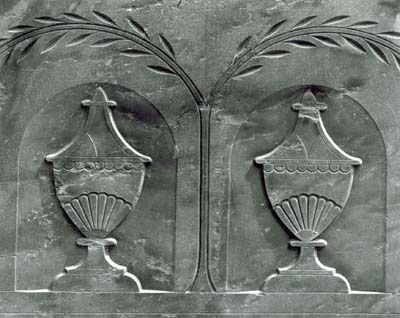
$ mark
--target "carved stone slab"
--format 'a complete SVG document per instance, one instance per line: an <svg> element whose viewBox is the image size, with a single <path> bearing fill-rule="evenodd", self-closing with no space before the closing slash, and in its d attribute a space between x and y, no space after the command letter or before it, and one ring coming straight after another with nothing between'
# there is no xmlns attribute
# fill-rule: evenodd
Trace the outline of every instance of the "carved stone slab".
<svg viewBox="0 0 400 318"><path fill-rule="evenodd" d="M265 0L194 0L36 1L8 0L0 2L0 239L0 317L252 317L390 317L400 315L400 219L399 215L400 199L400 107L400 38L398 1L346 0L331 1Z"/></svg>

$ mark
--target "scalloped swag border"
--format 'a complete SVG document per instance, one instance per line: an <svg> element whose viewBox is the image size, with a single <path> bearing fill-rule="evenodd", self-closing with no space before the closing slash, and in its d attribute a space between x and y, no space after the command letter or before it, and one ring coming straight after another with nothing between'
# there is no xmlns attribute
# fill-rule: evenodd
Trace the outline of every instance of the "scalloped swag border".
<svg viewBox="0 0 400 318"><path fill-rule="evenodd" d="M42 47L41 53L47 53L63 43L68 47L73 47L83 43L91 42L90 46L96 48L107 47L123 42L130 44L127 48L119 51L121 55L131 58L146 56L154 56L162 65L146 65L149 70L158 74L178 77L189 91L197 107L200 120L200 174L199 243L198 262L195 279L188 290L193 291L216 291L208 269L209 205L209 173L210 117L212 106L220 96L223 88L231 80L250 76L265 67L259 61L264 58L281 58L292 53L289 48L313 49L320 46L340 48L346 45L360 54L372 53L383 64L395 64L400 72L400 46L390 40L400 38L400 32L388 31L377 33L364 31L379 24L374 21L362 21L342 26L351 17L347 15L339 15L317 23L318 16L308 16L290 27L286 19L273 24L259 41L253 36L246 37L239 45L231 64L219 78L208 95L204 95L188 74L177 62L173 46L162 34L158 34L159 45L150 38L144 27L131 17L125 18L129 28L123 28L107 15L98 11L93 11L94 20L72 13L63 13L55 17L45 16L34 18L32 24L18 25L7 30L12 36L0 39L0 55L4 55L1 66L14 62L19 63L32 51L42 37L51 37ZM250 66L246 64L255 61ZM100 39L94 36L101 35ZM67 39L70 34L74 35Z"/></svg>

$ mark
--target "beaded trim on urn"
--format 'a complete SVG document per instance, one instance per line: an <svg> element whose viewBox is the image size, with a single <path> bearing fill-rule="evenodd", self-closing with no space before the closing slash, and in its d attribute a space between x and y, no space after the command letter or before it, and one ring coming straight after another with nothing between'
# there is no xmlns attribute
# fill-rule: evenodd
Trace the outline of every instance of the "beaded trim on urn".
<svg viewBox="0 0 400 318"><path fill-rule="evenodd" d="M134 170L139 171L143 170L143 166L141 162L134 161L122 160L118 161L118 160L113 161L109 160L108 161L96 160L81 160L85 158L80 158L80 161L58 161L60 160L53 161L53 166L54 170L77 170L79 171L84 170L88 171L93 170Z"/></svg>
<svg viewBox="0 0 400 318"><path fill-rule="evenodd" d="M327 172L337 174L335 173L347 174L351 173L352 166L347 162L337 161L314 161L274 160L268 160L263 164L264 172L269 173L275 172L276 173L288 173L303 172L314 173L316 172L323 173Z"/></svg>

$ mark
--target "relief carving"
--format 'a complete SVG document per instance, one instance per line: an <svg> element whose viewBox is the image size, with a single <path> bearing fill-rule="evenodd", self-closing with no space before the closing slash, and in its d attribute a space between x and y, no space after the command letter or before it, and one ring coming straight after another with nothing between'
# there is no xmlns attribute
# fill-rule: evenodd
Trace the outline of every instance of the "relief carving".
<svg viewBox="0 0 400 318"><path fill-rule="evenodd" d="M260 71L265 66L260 64L245 65L261 58L273 58L286 56L292 52L277 46L282 45L303 48L314 48L318 46L343 47L344 43L355 51L365 53L369 50L380 61L387 64L391 61L399 68L399 47L386 38L400 38L399 33L394 31L375 33L358 30L376 25L373 21L362 21L345 26L339 26L350 16L337 16L312 26L317 17L311 16L303 19L286 31L282 31L287 24L285 19L272 26L259 42L248 36L240 45L233 62L217 81L207 96L203 94L187 73L178 63L171 43L162 35L158 36L161 47L151 41L144 27L131 18L126 19L131 30L126 30L106 14L93 10L96 21L71 13L65 13L55 17L35 17L33 25L18 25L8 30L13 36L0 40L0 54L5 54L4 64L11 63L14 58L20 63L38 44L38 39L45 36L54 35L44 47L42 53L51 51L71 34L77 32L65 46L72 47L89 40L93 34L104 36L90 45L95 48L106 47L122 42L137 45L141 48L125 48L119 52L126 57L154 56L162 65L148 65L148 69L155 73L179 78L190 93L199 111L201 154L199 223L198 266L194 280L189 290L203 292L216 290L209 271L209 207L210 113L224 87L230 80L243 78ZM83 105L90 107L88 120L85 127L71 143L57 153L46 157L52 164L57 197L70 219L87 238L78 240L78 244L88 247L88 258L78 265L66 268L65 273L60 274L53 283L52 289L78 289L109 290L121 288L116 282L117 276L131 279L136 290L142 289L139 280L109 258L108 247L117 243L109 235L135 207L141 191L145 172L145 164L151 162L150 158L139 153L129 146L118 131L109 108L115 105L100 87L91 101L83 101ZM293 241L291 245L302 248L298 263L292 267L279 270L279 275L271 276L264 285L265 290L285 290L318 291L319 286L324 290L349 291L348 283L331 269L320 264L316 255L316 247L327 245L323 240L316 240L341 212L349 196L353 178L353 166L361 164L361 160L349 156L337 147L326 132L319 114L326 106L316 101L312 93L307 92L301 104L295 104L293 108L299 111L299 121L293 133L285 143L269 154L256 158L256 162L264 165L264 174L269 198L281 220L300 241ZM112 282L104 280L99 284L100 278L108 275ZM291 285L297 279L303 286ZM324 286L320 282L325 279L328 283ZM89 125L96 119L96 126Z"/></svg>
<svg viewBox="0 0 400 318"><path fill-rule="evenodd" d="M51 290L134 290L138 291L142 289L140 281L123 266L116 264L109 256L109 247L117 244L117 241L109 236L134 209L141 193L145 174L145 164L151 163L151 158L141 154L129 145L120 133L114 121L111 108L116 106L116 102L109 100L104 90L98 86L91 100L83 100L82 105L89 108L88 116L84 125L72 142L57 152L46 157L47 161L52 163L54 183L57 197L63 209L74 224L85 237L77 240L78 245L87 247L87 257L75 266L66 267L64 272L58 275L52 283Z"/></svg>
<svg viewBox="0 0 400 318"><path fill-rule="evenodd" d="M301 292L350 292L350 285L344 277L336 273L335 269L323 265L318 258L316 248L327 246L327 241L318 238L341 213L349 197L353 181L354 167L362 163L361 159L348 155L335 144L326 131L319 112L327 109L327 105L318 101L309 89L304 95L302 101L293 105L292 109L299 112L295 128L285 141L272 151L264 155L255 158L255 162L263 165L264 177L267 194L276 214L291 233L299 239L293 240L289 244L294 247L300 247L300 254L295 264L278 269L278 274L274 274L267 278L263 286L263 290L273 292L296 291Z"/></svg>

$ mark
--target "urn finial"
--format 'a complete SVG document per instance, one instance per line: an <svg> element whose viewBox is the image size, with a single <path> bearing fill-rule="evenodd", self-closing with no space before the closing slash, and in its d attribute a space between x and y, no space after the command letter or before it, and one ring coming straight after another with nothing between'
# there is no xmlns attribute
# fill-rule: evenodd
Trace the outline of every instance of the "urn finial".
<svg viewBox="0 0 400 318"><path fill-rule="evenodd" d="M98 86L96 89L94 94L91 100L87 99L82 101L82 105L85 106L92 107L90 106L97 107L109 107L116 106L116 102L109 99L106 93L102 87Z"/></svg>
<svg viewBox="0 0 400 318"><path fill-rule="evenodd" d="M293 110L298 110L299 112L299 117L307 117L311 119L316 121L320 120L320 111L326 110L328 106L324 103L320 102L319 103L315 96L310 89L308 90L307 90L303 97L301 102L293 104L292 107Z"/></svg>

